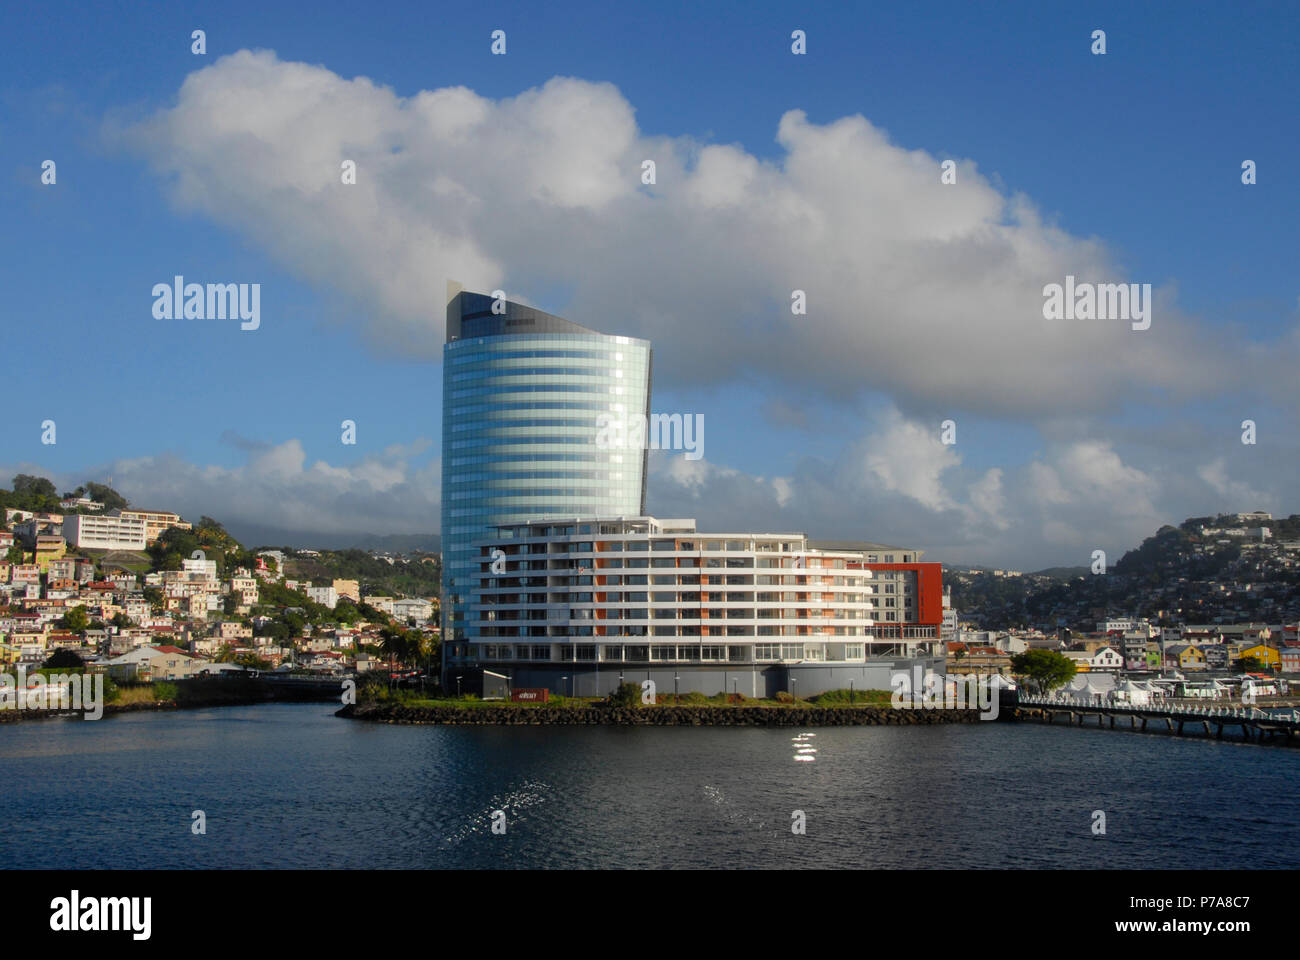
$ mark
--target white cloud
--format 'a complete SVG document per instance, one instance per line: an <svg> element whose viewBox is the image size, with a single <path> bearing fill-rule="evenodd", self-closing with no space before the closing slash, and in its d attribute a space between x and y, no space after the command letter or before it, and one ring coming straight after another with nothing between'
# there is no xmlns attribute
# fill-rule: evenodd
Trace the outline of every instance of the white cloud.
<svg viewBox="0 0 1300 960"><path fill-rule="evenodd" d="M510 99L490 100L460 86L400 96L363 78L347 80L322 67L281 61L270 51L239 51L189 75L174 106L113 134L143 152L168 182L176 204L226 224L310 281L364 303L369 335L388 350L433 359L441 342L440 305L448 276L484 292L499 287L521 300L538 288L571 287L573 301L556 309L602 330L647 336L655 342L657 380L702 384L759 374L844 397L869 389L889 392L904 409L961 409L1017 419L1110 410L1137 389L1205 392L1243 379L1233 343L1213 343L1165 297L1149 331L1134 333L1125 322L1050 322L1042 320L1042 287L1072 274L1082 280L1126 280L1101 243L1056 229L1024 197L1005 195L969 161L960 162L957 186L941 185L935 156L899 146L860 115L818 125L794 109L777 123L778 160L760 160L740 146L700 144L638 131L632 106L613 85L559 77ZM808 292L809 316L790 316L790 291ZM657 184L640 185L642 160L656 160ZM340 162L357 162L357 184L340 184Z"/></svg>
<svg viewBox="0 0 1300 960"><path fill-rule="evenodd" d="M1197 476L1219 496L1224 512L1241 512L1260 509L1270 512L1277 509L1277 499L1273 494L1259 489L1244 481L1234 480L1230 477L1226 458L1220 457L1198 468ZM1255 506L1243 506L1249 504Z"/></svg>
<svg viewBox="0 0 1300 960"><path fill-rule="evenodd" d="M102 480L111 476L113 486L139 508L173 510L193 521L206 514L230 526L249 526L318 533L388 534L393 533L430 533L439 530L440 463L436 460L419 466L410 460L411 452L425 446L393 447L350 464L332 464L320 459L309 463L299 440L292 439L246 451L246 462L234 467L194 464L170 454L119 460L75 474L55 474L27 464L3 475L25 472L51 476L60 490L71 489L89 477Z"/></svg>

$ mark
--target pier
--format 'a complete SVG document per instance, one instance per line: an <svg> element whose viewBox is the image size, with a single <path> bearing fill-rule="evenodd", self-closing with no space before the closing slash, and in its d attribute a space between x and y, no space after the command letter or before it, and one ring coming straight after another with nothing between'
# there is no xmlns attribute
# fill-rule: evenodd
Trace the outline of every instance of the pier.
<svg viewBox="0 0 1300 960"><path fill-rule="evenodd" d="M1101 702L1095 699L1048 694L1019 694L1011 708L1016 719L1035 719L1051 725L1063 717L1067 725L1091 724L1094 717L1099 728L1138 731L1158 730L1180 736L1189 735L1222 740L1226 735L1254 743L1276 743L1282 745L1300 745L1300 717L1294 709L1289 716L1272 714L1253 706L1200 705L1181 703L1137 705Z"/></svg>

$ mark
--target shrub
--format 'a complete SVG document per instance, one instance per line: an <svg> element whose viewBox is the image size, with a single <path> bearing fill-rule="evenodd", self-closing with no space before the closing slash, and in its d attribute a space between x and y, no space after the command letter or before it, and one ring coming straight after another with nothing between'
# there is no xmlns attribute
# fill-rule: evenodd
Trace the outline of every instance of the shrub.
<svg viewBox="0 0 1300 960"><path fill-rule="evenodd" d="M174 683L164 682L157 682L153 684L153 693L156 699L162 701L175 701L178 696L178 688Z"/></svg>
<svg viewBox="0 0 1300 960"><path fill-rule="evenodd" d="M892 692L885 690L859 690L837 689L824 692L816 695L810 699L819 705L827 705L831 706L855 704L859 705L888 703Z"/></svg>
<svg viewBox="0 0 1300 960"><path fill-rule="evenodd" d="M606 700L606 704L611 707L633 708L639 706L641 702L641 688L637 683L624 682L610 692Z"/></svg>
<svg viewBox="0 0 1300 960"><path fill-rule="evenodd" d="M709 703L709 698L696 690L682 696L680 701L690 705L705 705Z"/></svg>
<svg viewBox="0 0 1300 960"><path fill-rule="evenodd" d="M779 703L788 704L795 702L795 699L793 695L787 691L777 691L775 698Z"/></svg>

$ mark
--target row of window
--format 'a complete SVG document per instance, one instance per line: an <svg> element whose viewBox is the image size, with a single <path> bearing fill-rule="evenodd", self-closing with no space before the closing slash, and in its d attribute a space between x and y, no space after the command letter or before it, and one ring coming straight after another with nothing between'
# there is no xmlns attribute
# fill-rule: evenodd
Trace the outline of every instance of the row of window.
<svg viewBox="0 0 1300 960"><path fill-rule="evenodd" d="M824 643L763 643L751 645L693 644L608 645L582 644L534 645L487 643L479 645L479 654L485 660L520 660L572 662L595 662L598 648L601 662L733 662L799 660L825 661L827 653ZM860 660L864 658L865 645L852 643L843 645L843 659Z"/></svg>

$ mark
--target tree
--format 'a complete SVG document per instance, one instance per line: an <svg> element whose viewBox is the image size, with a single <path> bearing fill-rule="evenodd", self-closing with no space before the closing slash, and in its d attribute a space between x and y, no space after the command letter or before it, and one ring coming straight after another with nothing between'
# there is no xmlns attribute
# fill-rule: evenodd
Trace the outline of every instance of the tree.
<svg viewBox="0 0 1300 960"><path fill-rule="evenodd" d="M150 586L145 586L142 591L144 599L150 603L151 609L154 613L161 613L165 608L165 597L162 590L156 587Z"/></svg>
<svg viewBox="0 0 1300 960"><path fill-rule="evenodd" d="M61 619L61 624L63 628L76 633L82 633L88 628L89 618L83 606L75 606L68 609Z"/></svg>
<svg viewBox="0 0 1300 960"><path fill-rule="evenodd" d="M387 626L380 631L381 639L380 648L389 659L391 671L395 666L396 661L405 659L409 653L409 643L405 631L397 627Z"/></svg>
<svg viewBox="0 0 1300 960"><path fill-rule="evenodd" d="M1239 659L1238 665L1242 672L1263 672L1269 668L1258 658L1251 656L1246 656Z"/></svg>
<svg viewBox="0 0 1300 960"><path fill-rule="evenodd" d="M129 501L107 485L91 482L86 484L85 488L89 498L104 505L105 510L124 509L129 506Z"/></svg>
<svg viewBox="0 0 1300 960"><path fill-rule="evenodd" d="M1077 669L1076 665L1071 659L1056 651L1037 649L1031 649L1011 657L1012 670L1016 674L1026 677L1035 683L1040 691L1045 692L1067 683L1075 676Z"/></svg>
<svg viewBox="0 0 1300 960"><path fill-rule="evenodd" d="M73 650L61 648L53 652L42 664L42 668L57 669L77 669L84 668L84 660Z"/></svg>
<svg viewBox="0 0 1300 960"><path fill-rule="evenodd" d="M44 497L57 499L57 491L53 483L46 478L23 474L17 474L12 481L12 489L15 495L35 498Z"/></svg>

